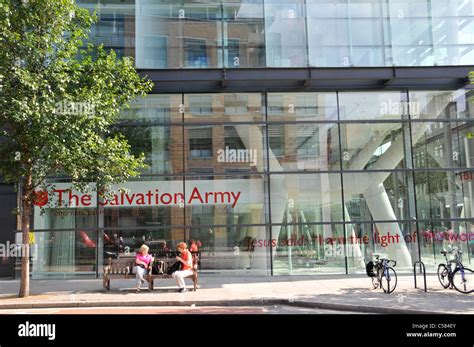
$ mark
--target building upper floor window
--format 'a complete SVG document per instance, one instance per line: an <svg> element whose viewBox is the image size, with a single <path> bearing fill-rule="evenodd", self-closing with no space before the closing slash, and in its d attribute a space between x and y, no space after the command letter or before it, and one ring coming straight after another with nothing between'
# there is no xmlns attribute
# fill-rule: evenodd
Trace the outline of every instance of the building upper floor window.
<svg viewBox="0 0 474 347"><path fill-rule="evenodd" d="M234 94L230 94L232 95L225 95L224 99L225 107L225 114L230 115L248 114L248 96L244 95Z"/></svg>
<svg viewBox="0 0 474 347"><path fill-rule="evenodd" d="M203 115L211 115L212 113L212 97L209 95L199 95L195 96L191 95L190 97L189 95L189 111L193 116L198 115L196 116Z"/></svg>
<svg viewBox="0 0 474 347"><path fill-rule="evenodd" d="M295 67L408 66L470 65L474 60L474 0L435 1L431 0L402 0L394 1L376 0L344 1L314 0L294 0L290 1L272 0L245 0L196 2L191 0L176 2L160 2L149 0L142 0L135 5L114 3L113 10L102 4L100 25L104 29L96 35L98 41L106 42L128 35L136 36L135 40L115 46L131 54L136 53L137 68L210 68ZM167 37L165 53L168 59L160 57L154 66L147 65L142 56L163 54L144 44L143 39L146 35L159 35ZM125 35L119 35L124 29Z"/></svg>
<svg viewBox="0 0 474 347"><path fill-rule="evenodd" d="M185 37L183 47L184 45L185 67L204 68L209 67L209 64L207 52L207 47L206 40L202 39L190 38L186 38Z"/></svg>
<svg viewBox="0 0 474 347"><path fill-rule="evenodd" d="M212 158L212 149L213 144L212 137L212 127L199 127L188 129L189 145L189 158Z"/></svg>

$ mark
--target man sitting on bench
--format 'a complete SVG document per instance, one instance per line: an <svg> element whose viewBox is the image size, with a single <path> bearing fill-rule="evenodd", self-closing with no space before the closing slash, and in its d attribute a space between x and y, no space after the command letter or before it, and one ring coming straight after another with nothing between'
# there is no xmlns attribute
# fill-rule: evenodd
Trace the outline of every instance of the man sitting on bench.
<svg viewBox="0 0 474 347"><path fill-rule="evenodd" d="M193 274L193 261L191 253L187 249L187 244L184 242L182 242L177 245L177 249L180 253L181 257L177 256L176 260L181 262L181 270L173 272L172 276L176 281L179 288L177 292L186 292L187 290L185 284L185 278Z"/></svg>

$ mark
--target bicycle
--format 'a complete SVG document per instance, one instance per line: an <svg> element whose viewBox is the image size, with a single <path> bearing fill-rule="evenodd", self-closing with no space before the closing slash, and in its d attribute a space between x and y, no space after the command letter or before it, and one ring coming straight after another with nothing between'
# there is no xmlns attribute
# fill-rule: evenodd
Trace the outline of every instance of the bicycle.
<svg viewBox="0 0 474 347"><path fill-rule="evenodd" d="M453 289L453 287L458 291L462 293L467 294L474 292L474 274L472 270L463 266L462 261L462 251L456 249L451 252L454 254L454 260L449 260L447 256L448 253L444 248L441 252L444 256L446 260L446 264L439 264L437 274L440 282L444 289L448 288ZM454 271L452 268L452 264L455 264Z"/></svg>
<svg viewBox="0 0 474 347"><path fill-rule="evenodd" d="M374 270L374 276L372 276L372 284L374 287L374 289L381 287L385 293L391 294L396 288L397 284L397 275L394 269L392 268L396 266L396 261L385 258L380 258L379 256L375 256L375 260L373 264ZM390 262L393 263L393 267L388 265Z"/></svg>

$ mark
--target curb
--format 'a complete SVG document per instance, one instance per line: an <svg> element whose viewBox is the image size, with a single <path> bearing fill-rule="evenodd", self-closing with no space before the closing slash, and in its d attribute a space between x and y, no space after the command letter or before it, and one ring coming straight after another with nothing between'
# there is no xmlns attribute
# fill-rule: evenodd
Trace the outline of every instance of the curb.
<svg viewBox="0 0 474 347"><path fill-rule="evenodd" d="M306 301L287 299L262 298L260 299L213 300L208 300L188 301L184 300L176 301L143 301L133 302L115 301L81 301L69 302L65 301L57 302L40 302L22 303L0 304L0 309L33 309L56 308L72 308L95 307L132 307L155 306L159 307L168 306L190 306L194 304L196 307L205 306L219 306L223 307L236 306L266 306L281 305L305 308L314 308L328 310L383 314L453 314L440 311L430 311L372 306L363 305L341 304L312 301Z"/></svg>
<svg viewBox="0 0 474 347"><path fill-rule="evenodd" d="M307 301L295 301L286 303L286 305L291 306L309 308L314 308L330 310L337 311L345 311L365 313L386 314L432 314L455 314L439 311L429 311L409 309L404 309L384 307L372 306L355 305L347 304L338 304L321 302Z"/></svg>

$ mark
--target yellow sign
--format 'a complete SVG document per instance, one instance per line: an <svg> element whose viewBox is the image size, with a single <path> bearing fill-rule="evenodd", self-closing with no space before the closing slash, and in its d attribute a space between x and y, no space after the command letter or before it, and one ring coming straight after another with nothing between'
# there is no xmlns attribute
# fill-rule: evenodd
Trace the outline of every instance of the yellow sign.
<svg viewBox="0 0 474 347"><path fill-rule="evenodd" d="M469 72L468 77L469 82L470 84L474 84L474 71L470 71L472 72Z"/></svg>
<svg viewBox="0 0 474 347"><path fill-rule="evenodd" d="M31 245L35 244L35 235L31 230L29 233L29 245Z"/></svg>

